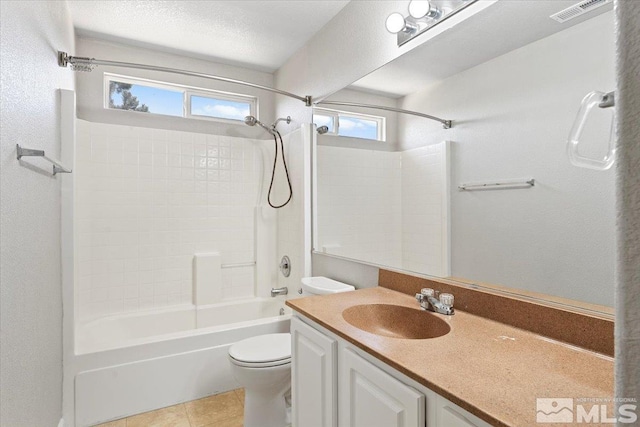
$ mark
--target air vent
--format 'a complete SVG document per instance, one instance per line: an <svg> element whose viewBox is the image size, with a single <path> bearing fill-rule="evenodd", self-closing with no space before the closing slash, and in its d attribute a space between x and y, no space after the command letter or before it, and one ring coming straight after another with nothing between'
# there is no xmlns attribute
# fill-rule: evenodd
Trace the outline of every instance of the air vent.
<svg viewBox="0 0 640 427"><path fill-rule="evenodd" d="M558 22L563 23L571 19L575 18L593 10L600 7L612 2L614 0L585 0L550 16L550 18L555 20Z"/></svg>

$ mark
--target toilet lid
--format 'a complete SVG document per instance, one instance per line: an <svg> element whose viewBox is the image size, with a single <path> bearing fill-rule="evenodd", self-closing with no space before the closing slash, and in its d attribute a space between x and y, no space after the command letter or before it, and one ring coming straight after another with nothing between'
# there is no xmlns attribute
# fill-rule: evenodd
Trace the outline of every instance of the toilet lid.
<svg viewBox="0 0 640 427"><path fill-rule="evenodd" d="M232 345L229 349L229 356L234 359L245 364L250 364L271 365L271 362L279 362L280 365L291 358L291 337L290 333L279 333L277 334L267 334L249 338L238 342Z"/></svg>

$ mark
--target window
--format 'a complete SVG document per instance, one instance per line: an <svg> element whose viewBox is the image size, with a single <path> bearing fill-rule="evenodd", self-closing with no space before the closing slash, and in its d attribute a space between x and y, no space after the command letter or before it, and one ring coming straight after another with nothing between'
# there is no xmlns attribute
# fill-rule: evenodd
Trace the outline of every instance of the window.
<svg viewBox="0 0 640 427"><path fill-rule="evenodd" d="M243 121L245 116L252 115L256 116L257 104L257 98L251 96L178 85L105 73L105 108L198 119L224 121Z"/></svg>
<svg viewBox="0 0 640 427"><path fill-rule="evenodd" d="M326 125L329 129L327 134L349 137L376 140L381 141L385 141L385 118L377 116L326 109L314 108L313 115L313 121L318 127Z"/></svg>
<svg viewBox="0 0 640 427"><path fill-rule="evenodd" d="M328 133L333 134L338 134L335 130L335 126L338 117L337 114L333 115L334 114L324 114L324 112L320 113L314 109L313 116L313 123L317 125L317 127L326 126L328 127Z"/></svg>
<svg viewBox="0 0 640 427"><path fill-rule="evenodd" d="M227 119L230 120L238 120L243 121L246 116L252 115L251 108L251 104L247 102L230 100L207 96L199 96L191 94L189 103L190 111L189 116L196 116Z"/></svg>

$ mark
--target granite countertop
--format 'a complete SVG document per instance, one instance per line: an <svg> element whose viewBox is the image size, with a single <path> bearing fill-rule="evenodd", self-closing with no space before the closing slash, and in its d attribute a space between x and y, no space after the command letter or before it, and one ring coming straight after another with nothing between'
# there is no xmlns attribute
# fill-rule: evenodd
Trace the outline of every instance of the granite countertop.
<svg viewBox="0 0 640 427"><path fill-rule="evenodd" d="M356 346L494 426L523 426L534 425L536 421L536 398L612 398L614 393L614 365L611 357L566 344L520 329L458 310L454 316L432 314L445 320L452 330L442 337L427 339L400 339L375 335L356 328L344 320L342 313L347 308L362 304L391 304L420 309L415 299L411 296L381 287L377 287L349 292L287 300L288 306Z"/></svg>

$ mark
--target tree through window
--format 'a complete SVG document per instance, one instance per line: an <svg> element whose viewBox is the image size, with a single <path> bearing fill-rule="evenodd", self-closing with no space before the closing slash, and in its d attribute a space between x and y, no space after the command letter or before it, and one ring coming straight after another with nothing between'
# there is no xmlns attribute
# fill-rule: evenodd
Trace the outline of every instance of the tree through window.
<svg viewBox="0 0 640 427"><path fill-rule="evenodd" d="M109 74L105 72L104 79L104 108L149 113L155 115L162 115L204 120L212 120L228 122L243 123L244 117L250 115L257 116L257 98L249 95L232 93L162 82Z"/></svg>
<svg viewBox="0 0 640 427"><path fill-rule="evenodd" d="M138 98L131 93L132 84L124 83L123 82L109 81L109 108L126 110L130 110L142 112L150 112L149 107L145 104L140 105ZM116 94L121 96L122 101L121 104L117 104L113 101Z"/></svg>

